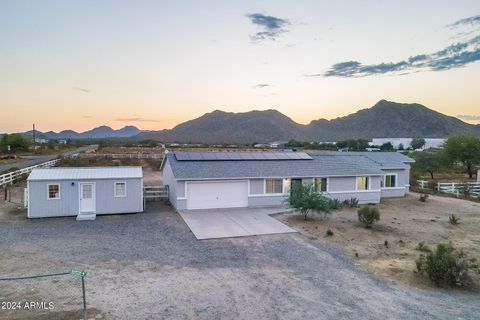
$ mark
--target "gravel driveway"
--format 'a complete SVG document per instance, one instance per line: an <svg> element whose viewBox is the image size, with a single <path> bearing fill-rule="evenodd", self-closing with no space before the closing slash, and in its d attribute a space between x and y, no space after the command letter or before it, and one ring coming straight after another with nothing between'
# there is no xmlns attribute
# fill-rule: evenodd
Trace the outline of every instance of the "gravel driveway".
<svg viewBox="0 0 480 320"><path fill-rule="evenodd" d="M11 208L4 211L0 226L0 275L8 276L60 271L74 267L88 270L87 287L89 306L101 311L106 319L416 319L477 319L480 312L480 298L464 291L425 291L387 283L355 268L350 259L321 240L310 240L299 234L286 234L239 238L197 241L180 217L169 208L161 205L144 214L97 217L96 221L76 222L74 218L56 218L27 221L18 218L18 211Z"/></svg>

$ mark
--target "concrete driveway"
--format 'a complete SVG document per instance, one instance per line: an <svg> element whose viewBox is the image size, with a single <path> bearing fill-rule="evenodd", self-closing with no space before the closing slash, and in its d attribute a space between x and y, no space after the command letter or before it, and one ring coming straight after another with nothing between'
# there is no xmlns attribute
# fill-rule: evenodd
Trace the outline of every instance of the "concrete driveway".
<svg viewBox="0 0 480 320"><path fill-rule="evenodd" d="M275 219L269 216L270 214L281 213L288 210L284 208L230 208L228 209L188 210L184 210L179 212L183 219L198 240L248 236L297 232Z"/></svg>

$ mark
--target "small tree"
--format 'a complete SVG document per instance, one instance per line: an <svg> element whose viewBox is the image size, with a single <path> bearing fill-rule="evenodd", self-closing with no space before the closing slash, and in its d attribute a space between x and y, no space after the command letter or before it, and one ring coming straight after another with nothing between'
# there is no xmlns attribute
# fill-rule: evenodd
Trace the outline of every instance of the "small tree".
<svg viewBox="0 0 480 320"><path fill-rule="evenodd" d="M380 214L378 208L375 206L369 205L365 205L367 206L362 206L358 211L358 216L359 222L360 222L365 225L366 228L371 228L372 225L376 222L380 220Z"/></svg>
<svg viewBox="0 0 480 320"><path fill-rule="evenodd" d="M415 162L412 166L412 171L426 172L430 174L432 180L434 177L434 173L438 172L450 166L450 161L448 155L443 151L423 151L421 152L413 152L412 156L415 160Z"/></svg>
<svg viewBox="0 0 480 320"><path fill-rule="evenodd" d="M470 135L459 135L448 138L446 142L444 147L445 151L452 161L461 163L466 170L470 178L474 177L473 176L475 166L480 164L480 139L478 136Z"/></svg>
<svg viewBox="0 0 480 320"><path fill-rule="evenodd" d="M413 138L410 143L411 148L414 150L420 149L425 146L426 142L424 138Z"/></svg>
<svg viewBox="0 0 480 320"><path fill-rule="evenodd" d="M383 143L380 147L380 150L385 151L394 151L394 148L392 143L390 142L385 142L387 143Z"/></svg>
<svg viewBox="0 0 480 320"><path fill-rule="evenodd" d="M313 212L325 216L330 213L332 208L330 199L315 191L315 186L312 184L304 184L300 183L300 184L294 186L291 191L290 194L286 200L287 203L290 207L295 209L299 212L304 216L304 220L307 220L308 213Z"/></svg>

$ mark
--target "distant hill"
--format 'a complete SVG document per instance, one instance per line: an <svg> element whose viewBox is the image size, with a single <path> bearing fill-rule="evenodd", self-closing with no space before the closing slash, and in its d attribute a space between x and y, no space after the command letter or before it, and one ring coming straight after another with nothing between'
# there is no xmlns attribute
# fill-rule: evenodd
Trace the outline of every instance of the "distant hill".
<svg viewBox="0 0 480 320"><path fill-rule="evenodd" d="M229 113L217 110L206 114L196 119L188 121L178 125L170 130L154 131L144 132L135 137L141 139L159 139L163 141L195 142L210 143L248 143L270 141L273 139L282 140L287 140L304 133L304 125L299 124L276 110L254 111L243 113Z"/></svg>
<svg viewBox="0 0 480 320"><path fill-rule="evenodd" d="M102 126L83 132L79 133L75 131L71 130L65 130L57 133L52 131L44 132L36 131L36 135L38 138L53 139L90 139L113 138L126 138L135 136L139 134L141 130L134 126L126 126L120 129L115 130L110 127L106 126ZM33 132L31 130L23 134L30 137L31 137Z"/></svg>
<svg viewBox="0 0 480 320"><path fill-rule="evenodd" d="M480 125L471 125L456 118L439 113L419 104L404 104L381 100L370 108L361 110L353 114L331 120L322 119L313 121L307 125L299 124L276 110L256 111L241 113L229 113L217 110L181 124L169 130L143 132L136 136L137 139L155 139L167 142L202 143L243 143L266 142L292 139L318 141L334 141L353 138L408 137L442 138L453 134L464 133L480 133Z"/></svg>

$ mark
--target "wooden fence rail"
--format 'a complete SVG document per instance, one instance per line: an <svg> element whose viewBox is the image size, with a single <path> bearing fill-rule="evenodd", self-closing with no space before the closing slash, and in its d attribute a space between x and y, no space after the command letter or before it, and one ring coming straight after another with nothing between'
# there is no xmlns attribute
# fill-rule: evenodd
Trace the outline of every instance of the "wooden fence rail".
<svg viewBox="0 0 480 320"><path fill-rule="evenodd" d="M34 168L41 167L50 167L55 165L61 160L59 159L55 159L40 164L28 167L1 175L0 176L0 186L15 182L16 181L23 175L30 173Z"/></svg>
<svg viewBox="0 0 480 320"><path fill-rule="evenodd" d="M424 180L417 180L418 186L423 189L432 189L440 193L452 194L458 197L467 195L473 197L480 197L480 182L444 182L434 183Z"/></svg>

